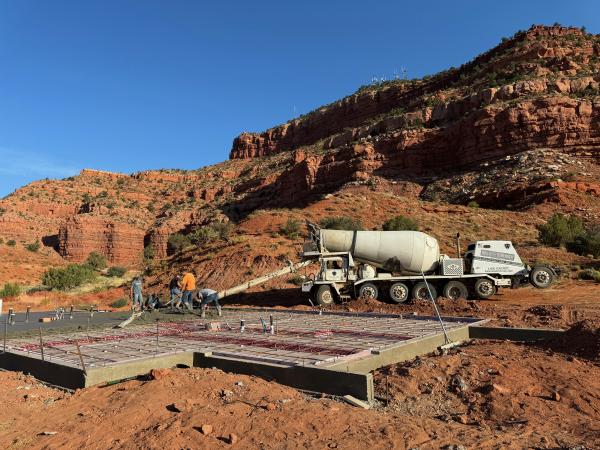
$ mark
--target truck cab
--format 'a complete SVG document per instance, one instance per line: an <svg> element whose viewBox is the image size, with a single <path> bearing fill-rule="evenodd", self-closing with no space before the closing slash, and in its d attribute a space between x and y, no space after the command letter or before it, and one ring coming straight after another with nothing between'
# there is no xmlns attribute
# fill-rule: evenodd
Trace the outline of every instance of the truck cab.
<svg viewBox="0 0 600 450"><path fill-rule="evenodd" d="M520 258L511 241L478 241L469 245L465 254L465 259L468 273L475 274L493 274L507 276L513 276L527 273L527 269Z"/></svg>

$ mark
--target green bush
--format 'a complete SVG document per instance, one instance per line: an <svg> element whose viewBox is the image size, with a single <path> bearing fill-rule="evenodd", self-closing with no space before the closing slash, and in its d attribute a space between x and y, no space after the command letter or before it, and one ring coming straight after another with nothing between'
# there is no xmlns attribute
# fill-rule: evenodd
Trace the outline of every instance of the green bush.
<svg viewBox="0 0 600 450"><path fill-rule="evenodd" d="M392 218L386 221L382 226L383 230L388 231L401 231L405 230L414 231L418 231L419 229L418 223L412 219L401 215Z"/></svg>
<svg viewBox="0 0 600 450"><path fill-rule="evenodd" d="M52 289L65 290L73 288L94 280L97 275L96 271L91 267L86 265L71 264L63 268L49 268L44 274L42 278L42 283Z"/></svg>
<svg viewBox="0 0 600 450"><path fill-rule="evenodd" d="M20 295L21 293L21 287L16 283L10 283L8 282L4 284L4 286L0 291L0 297L15 297Z"/></svg>
<svg viewBox="0 0 600 450"><path fill-rule="evenodd" d="M167 249L170 254L178 253L186 247L191 245L191 241L189 237L180 233L176 233L169 236L167 244Z"/></svg>
<svg viewBox="0 0 600 450"><path fill-rule="evenodd" d="M101 254L95 251L94 251L89 254L87 259L86 262L87 265L97 270L101 270L107 267L107 261L105 257Z"/></svg>
<svg viewBox="0 0 600 450"><path fill-rule="evenodd" d="M123 267L117 266L113 266L108 269L107 274L110 277L123 277L127 271L127 269Z"/></svg>
<svg viewBox="0 0 600 450"><path fill-rule="evenodd" d="M584 280L593 280L599 283L600 283L600 271L593 269L589 268L582 271L578 273L578 278Z"/></svg>
<svg viewBox="0 0 600 450"><path fill-rule="evenodd" d="M479 208L479 204L475 201L473 201L475 200L471 201L466 205L470 208Z"/></svg>
<svg viewBox="0 0 600 450"><path fill-rule="evenodd" d="M155 250L153 246L152 245L148 245L144 247L143 256L146 261L148 261L154 259L155 255Z"/></svg>
<svg viewBox="0 0 600 450"><path fill-rule="evenodd" d="M362 230L363 226L360 220L347 217L327 217L319 220L319 225L323 228L327 229L346 230Z"/></svg>
<svg viewBox="0 0 600 450"><path fill-rule="evenodd" d="M7 241L7 245L13 247L16 245L16 241L13 239L11 239Z"/></svg>
<svg viewBox="0 0 600 450"><path fill-rule="evenodd" d="M216 222L209 225L201 227L196 229L186 236L193 244L202 245L219 240L224 240L228 242L232 227L229 223Z"/></svg>
<svg viewBox="0 0 600 450"><path fill-rule="evenodd" d="M595 258L600 258L600 226L587 230L581 235L575 237L572 242L567 242L566 246L568 250L577 254L586 256L587 255L591 255Z"/></svg>
<svg viewBox="0 0 600 450"><path fill-rule="evenodd" d="M196 245L203 245L214 241L219 238L218 232L209 226L204 226L196 229L191 233L188 236L192 243Z"/></svg>
<svg viewBox="0 0 600 450"><path fill-rule="evenodd" d="M298 220L289 217L285 224L281 226L279 230L281 234L291 239L295 239L299 236L301 227L301 222Z"/></svg>
<svg viewBox="0 0 600 450"><path fill-rule="evenodd" d="M551 246L558 247L565 246L569 243L574 242L577 237L585 234L585 230L581 219L575 216L565 216L559 213L556 213L543 225L538 226L539 236L539 241L544 244Z"/></svg>
<svg viewBox="0 0 600 450"><path fill-rule="evenodd" d="M110 303L110 306L113 308L120 308L124 307L128 305L128 299L126 298L120 298Z"/></svg>
<svg viewBox="0 0 600 450"><path fill-rule="evenodd" d="M25 246L27 250L33 252L37 252L40 248L41 244L40 244L39 240L34 241L36 242L30 243Z"/></svg>

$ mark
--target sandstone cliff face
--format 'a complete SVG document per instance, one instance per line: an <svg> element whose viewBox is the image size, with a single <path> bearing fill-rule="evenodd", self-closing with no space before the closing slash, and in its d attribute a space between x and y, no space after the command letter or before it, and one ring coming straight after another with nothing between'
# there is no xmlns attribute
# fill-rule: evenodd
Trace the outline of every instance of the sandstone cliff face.
<svg viewBox="0 0 600 450"><path fill-rule="evenodd" d="M268 155L314 144L319 140L328 139L325 148L337 147L357 139L374 135L372 131L378 132L414 126L435 126L456 120L488 104L525 99L535 95L560 93L567 94L588 92L598 94L598 57L600 53L600 43L594 36L586 35L579 29L556 27L532 27L528 32L519 34L512 40L500 45L458 69L450 70L428 80L391 82L380 87L368 88L307 115L261 133L243 133L234 140L230 158L250 158ZM518 82L509 82L519 77L527 78ZM374 126L366 122L379 122Z"/></svg>
<svg viewBox="0 0 600 450"><path fill-rule="evenodd" d="M68 219L59 229L59 250L61 255L70 261L81 262L85 260L93 250L105 256L111 264L129 264L140 261L143 253L144 230L129 225L91 217L76 217Z"/></svg>

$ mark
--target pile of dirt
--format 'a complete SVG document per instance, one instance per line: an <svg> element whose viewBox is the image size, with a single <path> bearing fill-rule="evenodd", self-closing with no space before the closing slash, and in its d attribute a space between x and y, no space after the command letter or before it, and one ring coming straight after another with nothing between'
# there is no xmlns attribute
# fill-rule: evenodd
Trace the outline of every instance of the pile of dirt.
<svg viewBox="0 0 600 450"><path fill-rule="evenodd" d="M593 360L600 361L600 319L588 319L577 322L573 325L558 338L548 343L546 347L556 351L586 358Z"/></svg>
<svg viewBox="0 0 600 450"><path fill-rule="evenodd" d="M542 348L505 342L477 341L457 349L444 356L427 356L379 370L375 375L376 394L382 399L386 411L423 419L433 418L437 421L436 430L445 430L458 424L465 437L480 432L482 441L489 432L497 437L485 443L485 448L568 448L583 444L588 448L594 448L600 444L600 402L600 384L597 377L600 373L598 365L588 361L569 358L557 353L550 353ZM465 445L473 444L467 438Z"/></svg>

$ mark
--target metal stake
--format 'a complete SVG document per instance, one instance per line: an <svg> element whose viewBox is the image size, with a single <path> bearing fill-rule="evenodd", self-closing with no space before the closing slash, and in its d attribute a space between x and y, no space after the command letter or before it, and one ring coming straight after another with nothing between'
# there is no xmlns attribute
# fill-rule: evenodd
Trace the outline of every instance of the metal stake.
<svg viewBox="0 0 600 450"><path fill-rule="evenodd" d="M39 327L39 332L40 348L42 361L44 361L45 360L44 355L43 342L42 333L42 329L43 328Z"/></svg>
<svg viewBox="0 0 600 450"><path fill-rule="evenodd" d="M156 322L156 343L155 352L156 356L158 354L159 338L159 320L157 317Z"/></svg>
<svg viewBox="0 0 600 450"><path fill-rule="evenodd" d="M444 334L445 340L445 344L449 344L451 342L446 331L444 324L439 312L437 305L430 289L429 283L426 280L425 276L423 272L421 272L422 277L428 290L429 296L433 304L435 312L439 321Z"/></svg>
<svg viewBox="0 0 600 450"><path fill-rule="evenodd" d="M7 333L8 317L5 317L4 335L3 342L4 340L3 347L3 352L6 353L6 345Z"/></svg>
<svg viewBox="0 0 600 450"><path fill-rule="evenodd" d="M82 368L85 374L87 374L87 371L84 362L83 358L78 341L76 340L75 342L80 360Z"/></svg>

